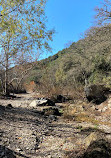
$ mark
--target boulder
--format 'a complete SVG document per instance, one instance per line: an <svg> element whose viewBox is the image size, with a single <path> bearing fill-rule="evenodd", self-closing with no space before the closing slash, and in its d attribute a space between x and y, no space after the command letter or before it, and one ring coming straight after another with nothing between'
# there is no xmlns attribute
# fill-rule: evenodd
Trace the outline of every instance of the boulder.
<svg viewBox="0 0 111 158"><path fill-rule="evenodd" d="M81 158L111 158L111 143L106 140L101 138L101 139L94 141L91 143L82 157L78 157Z"/></svg>
<svg viewBox="0 0 111 158"><path fill-rule="evenodd" d="M38 106L47 106L45 105L50 106L54 106L56 104L54 102L48 99L44 98L39 98L37 99L32 101L29 106L35 108Z"/></svg>
<svg viewBox="0 0 111 158"><path fill-rule="evenodd" d="M10 104L9 104L5 107L8 109L12 109L14 107Z"/></svg>
<svg viewBox="0 0 111 158"><path fill-rule="evenodd" d="M55 95L51 97L51 101L52 100L56 103L61 103L66 101L67 100L65 96L61 95Z"/></svg>
<svg viewBox="0 0 111 158"><path fill-rule="evenodd" d="M59 108L55 108L49 107L51 108L43 109L43 114L46 115L52 115L61 116L61 114L58 109Z"/></svg>
<svg viewBox="0 0 111 158"><path fill-rule="evenodd" d="M88 85L87 87L86 85L84 89L86 97L89 102L91 101L97 104L99 104L103 102L107 99L108 94L110 93L110 89L105 87L104 85Z"/></svg>
<svg viewBox="0 0 111 158"><path fill-rule="evenodd" d="M76 157L75 155L75 158L111 158L111 143L109 139L107 138L106 137L105 133L102 131L94 131L96 132L91 132L84 140L82 139L78 142L81 144L85 147L86 150L84 150Z"/></svg>

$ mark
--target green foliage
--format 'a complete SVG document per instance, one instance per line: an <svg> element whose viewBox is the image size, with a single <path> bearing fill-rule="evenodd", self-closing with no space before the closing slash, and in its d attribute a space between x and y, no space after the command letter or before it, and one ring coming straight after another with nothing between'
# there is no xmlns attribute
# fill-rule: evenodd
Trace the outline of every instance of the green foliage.
<svg viewBox="0 0 111 158"><path fill-rule="evenodd" d="M10 43L12 44L18 48L27 51L31 51L32 49L36 50L44 48L48 50L50 49L48 42L51 40L52 40L52 35L54 31L55 30L47 30L46 27L45 22L46 24L46 19L44 11L45 7L45 0L39 0L41 1L35 0L29 1L31 0L24 1L22 0L18 1L6 0L4 4L2 1L2 0L1 1L1 8L0 6L1 16L2 14L0 21L1 19L0 27L1 37L2 35L1 40L4 36L4 40L6 40L6 37L7 33L11 36L13 41L13 38L15 42L14 43ZM17 47L17 45L21 46L23 47Z"/></svg>
<svg viewBox="0 0 111 158"><path fill-rule="evenodd" d="M96 71L94 72L93 72L89 78L90 83L96 84L99 83L97 84L103 83L103 78L107 77L105 76L107 75L103 74L104 73L100 71Z"/></svg>
<svg viewBox="0 0 111 158"><path fill-rule="evenodd" d="M51 49L48 42L52 40L52 36L54 32L54 30L48 30L46 27L46 19L47 19L44 12L45 8L46 0L30 0L6 0L4 4L4 0L0 0L0 52L0 63L2 66L4 70L5 75L5 87L9 84L11 80L13 80L12 76L15 78L18 83L19 83L28 72L29 68L30 69L28 63L29 63L33 62L37 60L45 48L47 51L51 50ZM19 67L21 70L22 77L20 74L20 70L19 73L13 72L15 73L11 75L9 74L9 70L12 66L16 66L19 65ZM20 67L24 65L24 70L27 67L28 70L23 71L23 66L21 69ZM31 68L33 63L29 65L32 65L30 66ZM25 67L26 63L28 65Z"/></svg>
<svg viewBox="0 0 111 158"><path fill-rule="evenodd" d="M111 88L111 73L110 76L106 77L103 78L103 82L106 86Z"/></svg>
<svg viewBox="0 0 111 158"><path fill-rule="evenodd" d="M56 83L62 83L65 79L66 78L63 68L60 66L56 71L55 75L56 81Z"/></svg>
<svg viewBox="0 0 111 158"><path fill-rule="evenodd" d="M93 61L94 66L94 70L98 70L103 72L107 72L111 70L111 65L110 61L106 60L106 57L104 56L96 56L94 60Z"/></svg>

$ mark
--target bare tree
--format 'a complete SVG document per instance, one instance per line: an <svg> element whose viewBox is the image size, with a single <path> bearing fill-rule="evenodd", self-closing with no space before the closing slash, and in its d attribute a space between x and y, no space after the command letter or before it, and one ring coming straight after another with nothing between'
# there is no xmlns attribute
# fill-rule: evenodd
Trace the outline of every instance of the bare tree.
<svg viewBox="0 0 111 158"><path fill-rule="evenodd" d="M96 13L95 17L96 21L97 24L101 25L106 23L110 23L111 21L111 1L109 0L104 0L103 4L102 2L101 5L96 7L95 9Z"/></svg>

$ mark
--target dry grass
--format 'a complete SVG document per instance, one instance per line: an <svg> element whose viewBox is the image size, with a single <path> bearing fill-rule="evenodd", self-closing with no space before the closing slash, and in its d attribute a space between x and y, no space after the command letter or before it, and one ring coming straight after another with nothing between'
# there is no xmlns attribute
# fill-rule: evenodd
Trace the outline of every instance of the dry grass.
<svg viewBox="0 0 111 158"><path fill-rule="evenodd" d="M86 113L88 112L75 113L75 115L73 110L71 113L73 115L71 115L67 113L66 115L66 113L62 116L66 119L73 120L79 122L84 122L91 123L95 125L99 125L101 122L95 119L93 116L91 118L90 114Z"/></svg>
<svg viewBox="0 0 111 158"><path fill-rule="evenodd" d="M82 114L76 114L75 117L75 121L82 122L93 123L91 124L99 125L100 123L101 122L97 120L93 117L92 117L89 115L85 113L80 113Z"/></svg>
<svg viewBox="0 0 111 158"><path fill-rule="evenodd" d="M63 118L66 119L75 121L80 122L84 122L91 123L95 125L104 125L111 126L111 125L110 121L102 121L95 116L97 116L97 112L95 111L90 110L90 107L89 109L87 108L88 104L86 102L86 109L82 109L81 106L81 104L76 104L78 105L73 104L72 107L70 104L66 104L63 111ZM84 105L85 107L85 104ZM99 114L100 116L100 113Z"/></svg>
<svg viewBox="0 0 111 158"><path fill-rule="evenodd" d="M89 103L80 101L80 102L73 104L66 104L64 107L63 114L63 118L66 119L73 120L79 122L84 122L91 123L95 125L100 125L98 124L104 125L102 124L107 125L111 125L111 123L107 121L105 122L102 121L98 119L98 121L96 116L101 114L100 113L98 114L94 109L93 111L90 107L90 104Z"/></svg>
<svg viewBox="0 0 111 158"><path fill-rule="evenodd" d="M74 116L76 115L74 114L81 113L82 112L83 114L83 112L88 113L89 109L88 111L89 105L89 103L85 102L78 100L80 101L76 100L75 103L71 104L69 103L65 104L64 109L64 118L66 116L67 117L69 115L73 117Z"/></svg>

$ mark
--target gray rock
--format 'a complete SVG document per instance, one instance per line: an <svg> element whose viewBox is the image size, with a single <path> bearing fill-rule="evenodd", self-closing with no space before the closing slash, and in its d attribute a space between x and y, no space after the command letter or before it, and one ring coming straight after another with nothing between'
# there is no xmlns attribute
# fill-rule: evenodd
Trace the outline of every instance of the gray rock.
<svg viewBox="0 0 111 158"><path fill-rule="evenodd" d="M29 107L37 108L35 107L40 106L47 106L45 105L50 106L54 106L56 104L54 102L48 99L42 98L38 99L40 98L37 99L32 101L29 105Z"/></svg>
<svg viewBox="0 0 111 158"><path fill-rule="evenodd" d="M86 85L84 89L86 97L88 100L88 101L92 101L97 104L99 104L105 101L107 98L108 93L110 93L110 89L105 87L104 85L88 85L87 87Z"/></svg>
<svg viewBox="0 0 111 158"><path fill-rule="evenodd" d="M12 109L14 107L10 104L9 104L5 107L8 109Z"/></svg>
<svg viewBox="0 0 111 158"><path fill-rule="evenodd" d="M30 104L29 106L35 108L40 105L46 104L47 102L47 100L33 100Z"/></svg>

